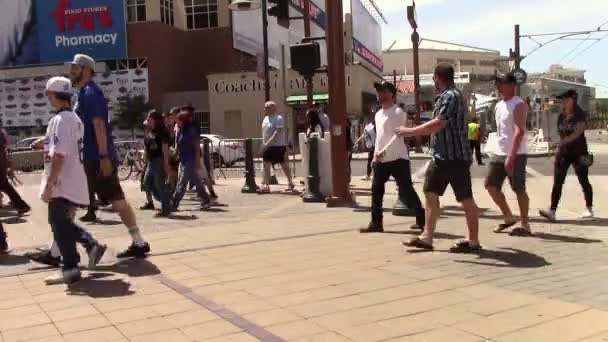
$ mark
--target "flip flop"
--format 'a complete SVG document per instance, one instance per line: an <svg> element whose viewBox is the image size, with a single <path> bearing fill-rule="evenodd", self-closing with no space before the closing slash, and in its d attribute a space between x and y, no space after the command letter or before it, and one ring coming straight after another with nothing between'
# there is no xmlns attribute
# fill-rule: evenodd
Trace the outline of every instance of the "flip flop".
<svg viewBox="0 0 608 342"><path fill-rule="evenodd" d="M401 242L404 246L416 248L430 251L434 249L433 245L428 243L417 237L416 237L407 242Z"/></svg>
<svg viewBox="0 0 608 342"><path fill-rule="evenodd" d="M507 229L511 228L513 226L519 222L516 220L512 222L499 224L498 227L493 230L494 233L500 233Z"/></svg>
<svg viewBox="0 0 608 342"><path fill-rule="evenodd" d="M518 227L514 229L509 233L510 236L525 237L529 237L533 236L533 233L528 229L522 227Z"/></svg>

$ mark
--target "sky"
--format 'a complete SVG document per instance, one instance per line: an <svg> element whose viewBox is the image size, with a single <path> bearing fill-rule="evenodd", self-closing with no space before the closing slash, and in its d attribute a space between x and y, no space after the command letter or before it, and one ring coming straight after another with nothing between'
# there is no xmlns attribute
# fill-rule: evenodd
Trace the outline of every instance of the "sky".
<svg viewBox="0 0 608 342"><path fill-rule="evenodd" d="M521 35L596 30L601 24L603 29L608 30L608 0L417 0L416 4L420 37L463 44L501 51L501 55L508 55L508 50L514 46L514 24L520 24ZM591 35L582 35L569 38L579 40L562 40L549 44L526 57L521 65L528 73L546 71L551 64L561 64L586 70L587 85L596 86L596 97L608 97L608 32L597 32ZM411 30L406 18L406 7L411 4L411 0L374 0L389 22L383 26L383 41L385 48L396 40L410 39ZM527 55L538 45L528 38L522 38L521 43L522 55ZM559 36L548 36L536 38L541 44Z"/></svg>

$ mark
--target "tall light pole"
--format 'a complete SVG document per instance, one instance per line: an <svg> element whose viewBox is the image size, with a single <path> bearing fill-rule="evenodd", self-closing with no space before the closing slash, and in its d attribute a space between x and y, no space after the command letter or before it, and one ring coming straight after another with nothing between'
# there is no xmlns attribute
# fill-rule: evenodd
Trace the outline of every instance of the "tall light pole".
<svg viewBox="0 0 608 342"><path fill-rule="evenodd" d="M266 102L270 100L270 88L269 58L268 35L268 19L267 0L261 0L261 2L254 0L235 0L229 5L229 9L233 11L247 11L256 10L262 8L262 24L263 46L263 58L264 68L263 72L264 76L264 86L265 100Z"/></svg>
<svg viewBox="0 0 608 342"><path fill-rule="evenodd" d="M420 96L420 79L419 56L419 48L420 38L417 30L418 26L417 21L417 17L415 1L414 0L412 5L407 7L407 18L413 31L411 35L413 57L414 79L415 110L415 124L420 126L420 113L421 109ZM416 153L422 153L421 141L421 137L416 137Z"/></svg>
<svg viewBox="0 0 608 342"><path fill-rule="evenodd" d="M329 114L331 121L331 152L332 174L332 196L327 200L328 206L353 206L353 200L349 190L349 181L346 172L348 164L345 135L346 123L346 82L344 40L343 9L342 1L330 0L325 0L327 12L327 29L326 33L328 64Z"/></svg>

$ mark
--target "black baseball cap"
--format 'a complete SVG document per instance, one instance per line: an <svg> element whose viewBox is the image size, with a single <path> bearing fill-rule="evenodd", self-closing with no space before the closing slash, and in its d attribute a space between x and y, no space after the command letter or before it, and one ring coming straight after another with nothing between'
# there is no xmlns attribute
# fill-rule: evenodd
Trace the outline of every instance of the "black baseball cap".
<svg viewBox="0 0 608 342"><path fill-rule="evenodd" d="M499 74L497 75L495 79L496 84L506 84L510 83L514 84L517 83L515 75L511 72L507 72L509 73Z"/></svg>
<svg viewBox="0 0 608 342"><path fill-rule="evenodd" d="M558 99L572 98L576 99L578 98L578 94L576 90L572 89L570 89L557 96Z"/></svg>
<svg viewBox="0 0 608 342"><path fill-rule="evenodd" d="M379 92L383 92L387 91L393 93L391 94L396 94L397 92L396 86L392 83L390 82L385 81L381 82L375 82L374 84L374 88Z"/></svg>

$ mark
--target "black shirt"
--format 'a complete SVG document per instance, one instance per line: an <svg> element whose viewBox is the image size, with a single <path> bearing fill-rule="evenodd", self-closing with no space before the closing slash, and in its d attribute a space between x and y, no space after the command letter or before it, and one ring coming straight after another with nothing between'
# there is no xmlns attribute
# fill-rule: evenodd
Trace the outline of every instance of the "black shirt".
<svg viewBox="0 0 608 342"><path fill-rule="evenodd" d="M165 128L160 130L153 130L146 132L144 139L145 150L148 160L162 157L162 144L170 144L170 139L169 134Z"/></svg>
<svg viewBox="0 0 608 342"><path fill-rule="evenodd" d="M574 133L578 124L586 122L586 114L578 109L575 114L569 116L564 113L560 114L558 121L558 131L561 139L563 139ZM576 156L580 156L588 153L587 143L585 135L584 133L576 139L565 145L560 145L559 150L560 154L564 154Z"/></svg>

